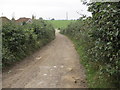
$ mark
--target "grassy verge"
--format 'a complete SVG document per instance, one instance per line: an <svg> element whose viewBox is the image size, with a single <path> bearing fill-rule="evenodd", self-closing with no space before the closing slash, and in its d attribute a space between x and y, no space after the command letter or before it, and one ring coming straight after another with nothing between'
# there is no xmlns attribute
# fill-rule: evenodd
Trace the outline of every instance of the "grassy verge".
<svg viewBox="0 0 120 90"><path fill-rule="evenodd" d="M109 76L106 75L108 74L103 73L102 74L99 68L100 65L101 67L101 64L96 62L97 63L93 62L90 61L88 56L86 56L86 53L83 45L79 45L81 44L80 41L73 38L67 35L73 42L75 45L75 47L77 51L80 56L80 63L83 64L86 70L87 81L89 89L90 88L114 88L114 85L112 84L112 80L110 80ZM104 67L103 65L102 67Z"/></svg>

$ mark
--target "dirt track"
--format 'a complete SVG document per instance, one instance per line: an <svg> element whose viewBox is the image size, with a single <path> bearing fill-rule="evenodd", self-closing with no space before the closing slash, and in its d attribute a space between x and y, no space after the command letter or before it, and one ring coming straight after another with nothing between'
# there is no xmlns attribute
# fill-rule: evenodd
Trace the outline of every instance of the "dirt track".
<svg viewBox="0 0 120 90"><path fill-rule="evenodd" d="M32 56L28 57L24 60L18 64L8 71L3 73L3 88L83 88L87 87L86 81L85 78L84 69L80 63L79 65L79 57L72 43L67 37L62 35L57 32L56 35L56 39L44 47L40 50L33 54Z"/></svg>

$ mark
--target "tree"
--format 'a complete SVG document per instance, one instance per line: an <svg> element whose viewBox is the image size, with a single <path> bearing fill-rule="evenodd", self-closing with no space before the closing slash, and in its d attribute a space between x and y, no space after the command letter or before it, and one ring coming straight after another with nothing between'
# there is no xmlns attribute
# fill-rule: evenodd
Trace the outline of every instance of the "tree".
<svg viewBox="0 0 120 90"><path fill-rule="evenodd" d="M55 20L53 17L51 20Z"/></svg>

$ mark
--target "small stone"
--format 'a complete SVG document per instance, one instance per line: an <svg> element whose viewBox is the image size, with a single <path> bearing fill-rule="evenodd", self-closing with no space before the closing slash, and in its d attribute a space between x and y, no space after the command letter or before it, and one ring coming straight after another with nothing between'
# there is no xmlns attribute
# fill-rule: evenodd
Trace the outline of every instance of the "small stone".
<svg viewBox="0 0 120 90"><path fill-rule="evenodd" d="M64 66L61 66L62 69Z"/></svg>
<svg viewBox="0 0 120 90"><path fill-rule="evenodd" d="M58 83L58 81L54 81L57 83Z"/></svg>
<svg viewBox="0 0 120 90"><path fill-rule="evenodd" d="M74 82L75 83L77 83L76 79Z"/></svg>
<svg viewBox="0 0 120 90"><path fill-rule="evenodd" d="M45 77L47 74L44 74Z"/></svg>
<svg viewBox="0 0 120 90"><path fill-rule="evenodd" d="M9 70L8 73L11 73L13 71Z"/></svg>
<svg viewBox="0 0 120 90"><path fill-rule="evenodd" d="M55 68L58 66L53 66Z"/></svg>
<svg viewBox="0 0 120 90"><path fill-rule="evenodd" d="M20 69L18 70L23 71L25 69Z"/></svg>
<svg viewBox="0 0 120 90"><path fill-rule="evenodd" d="M75 78L76 80L80 80L80 78Z"/></svg>
<svg viewBox="0 0 120 90"><path fill-rule="evenodd" d="M81 82L84 83L86 82L82 80Z"/></svg>
<svg viewBox="0 0 120 90"><path fill-rule="evenodd" d="M42 57L39 57L35 59L39 60L42 59L40 58Z"/></svg>
<svg viewBox="0 0 120 90"><path fill-rule="evenodd" d="M72 68L68 68L68 71L72 71L73 69Z"/></svg>
<svg viewBox="0 0 120 90"><path fill-rule="evenodd" d="M36 83L39 85L45 84L42 82L38 82L40 83Z"/></svg>

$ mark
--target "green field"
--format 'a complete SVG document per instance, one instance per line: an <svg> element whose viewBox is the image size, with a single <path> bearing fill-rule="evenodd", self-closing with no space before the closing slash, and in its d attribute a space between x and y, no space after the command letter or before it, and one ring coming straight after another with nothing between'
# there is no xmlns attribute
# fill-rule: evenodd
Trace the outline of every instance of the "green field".
<svg viewBox="0 0 120 90"><path fill-rule="evenodd" d="M48 20L48 22L53 23L51 24L55 27L53 28L62 28L62 29L67 27L71 22L75 22L77 20Z"/></svg>

